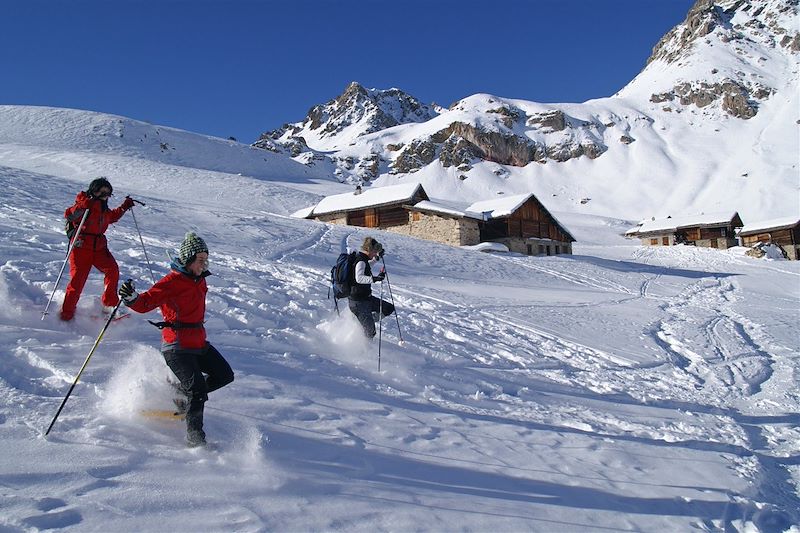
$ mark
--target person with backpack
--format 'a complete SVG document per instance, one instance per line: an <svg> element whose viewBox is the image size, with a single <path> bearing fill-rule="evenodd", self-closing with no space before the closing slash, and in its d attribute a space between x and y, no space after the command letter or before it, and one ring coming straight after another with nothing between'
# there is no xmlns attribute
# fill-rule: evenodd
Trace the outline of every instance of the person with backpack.
<svg viewBox="0 0 800 533"><path fill-rule="evenodd" d="M383 269L374 277L370 266L383 257L384 252L383 247L378 241L371 237L366 237L361 248L354 259L354 264L348 304L350 310L358 319L367 337L374 338L376 333L375 318L389 316L396 310L392 304L372 295L372 284L381 282L386 278Z"/></svg>
<svg viewBox="0 0 800 533"><path fill-rule="evenodd" d="M64 321L72 320L83 289L93 266L104 274L104 291L100 299L105 309L110 312L118 303L117 289L119 277L119 268L108 248L105 233L109 225L117 222L127 210L134 206L134 200L127 196L119 207L110 210L108 206L108 198L113 194L113 188L107 178L99 177L90 183L88 189L77 194L74 205L65 210L65 215L67 234L70 239L75 239L74 245L69 260L71 278L67 286L60 313L60 319ZM88 213L79 234L75 235L76 228L88 210Z"/></svg>
<svg viewBox="0 0 800 533"><path fill-rule="evenodd" d="M208 271L208 248L204 240L191 231L186 234L179 251L179 257L171 262L172 271L145 292L138 294L129 280L123 283L118 292L127 307L139 313L146 313L160 306L164 321L152 324L162 329L162 354L167 364L180 382L180 390L188 400L176 400L179 410L184 411L187 431L187 444L192 447L206 445L203 423L204 406L209 393L234 381L234 374L229 364L216 348L207 341L204 327L207 287L205 278L212 274Z"/></svg>

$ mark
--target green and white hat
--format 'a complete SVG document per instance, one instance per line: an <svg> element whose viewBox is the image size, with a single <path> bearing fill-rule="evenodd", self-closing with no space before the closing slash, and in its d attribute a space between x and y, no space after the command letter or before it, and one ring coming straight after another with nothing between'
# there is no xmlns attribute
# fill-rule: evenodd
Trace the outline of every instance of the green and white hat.
<svg viewBox="0 0 800 533"><path fill-rule="evenodd" d="M194 261L195 256L199 253L203 252L208 253L208 248L204 240L193 232L187 232L180 247L179 254L179 262L184 266Z"/></svg>

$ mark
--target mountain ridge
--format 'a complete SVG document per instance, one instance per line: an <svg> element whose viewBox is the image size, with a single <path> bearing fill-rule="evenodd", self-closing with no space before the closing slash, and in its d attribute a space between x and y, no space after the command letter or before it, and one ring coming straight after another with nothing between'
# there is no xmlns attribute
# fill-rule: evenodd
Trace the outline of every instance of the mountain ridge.
<svg viewBox="0 0 800 533"><path fill-rule="evenodd" d="M423 122L411 121L372 131L361 128L354 132L340 123L325 142L293 136L292 128L306 127L315 120L311 113L300 123L286 126L270 138L270 149L287 154L304 164L325 169L343 183L383 185L419 179L431 194L473 201L495 195L533 191L560 210L578 210L606 216L643 217L714 210L741 209L750 217L764 218L797 210L789 199L798 194L797 163L791 144L799 138L796 121L797 54L800 50L800 34L792 29L791 21L797 14L796 0L769 0L765 2L699 0L687 14L687 18L658 41L642 72L615 95L578 104L549 104L477 94L462 99ZM621 213L614 208L614 196L629 195L632 188L640 190L641 210ZM756 198L759 189L775 190L774 198ZM676 186L680 190L696 190L697 195L665 193ZM356 83L352 83L336 101L351 101L344 97ZM753 151L746 153L740 147L750 145Z"/></svg>

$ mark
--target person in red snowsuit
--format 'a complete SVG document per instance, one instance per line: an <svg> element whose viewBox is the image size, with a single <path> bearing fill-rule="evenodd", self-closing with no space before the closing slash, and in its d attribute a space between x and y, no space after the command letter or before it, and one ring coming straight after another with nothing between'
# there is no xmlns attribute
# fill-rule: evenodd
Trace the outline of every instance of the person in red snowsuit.
<svg viewBox="0 0 800 533"><path fill-rule="evenodd" d="M164 321L157 323L150 322L162 329L162 354L167 364L180 381L181 392L189 399L186 408L187 443L191 446L200 446L206 443L203 428L204 405L209 393L234 381L234 374L226 359L207 341L204 326L207 286L205 278L211 274L208 270L208 249L205 242L194 233L187 233L180 248L179 257L172 262L172 271L141 295L136 292L130 280L122 284L119 291L125 305L134 311L144 314L160 306Z"/></svg>
<svg viewBox="0 0 800 533"><path fill-rule="evenodd" d="M74 205L65 211L64 216L76 229L87 209L89 213L78 236L69 235L76 240L69 258L71 280L68 284L59 317L66 322L73 318L82 291L93 266L105 274L104 291L101 298L102 305L108 308L116 306L119 301L117 290L119 275L119 268L114 258L108 249L106 238L104 234L110 224L117 222L127 210L134 206L134 201L128 196L120 206L114 209L108 209L108 200L114 189L106 178L101 177L92 181L86 191L78 193Z"/></svg>

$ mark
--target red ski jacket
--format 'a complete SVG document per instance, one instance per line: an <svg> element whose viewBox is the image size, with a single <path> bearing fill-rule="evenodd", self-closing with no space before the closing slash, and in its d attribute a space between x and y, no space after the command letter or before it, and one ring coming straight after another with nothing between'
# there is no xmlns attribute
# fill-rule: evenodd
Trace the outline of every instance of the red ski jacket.
<svg viewBox="0 0 800 533"><path fill-rule="evenodd" d="M185 272L175 270L173 265L173 270L147 291L140 294L134 302L128 306L139 313L145 313L154 309L160 307L165 322L173 324L193 325L193 327L176 328L166 327L162 330L162 338L165 344L171 344L177 342L180 349L196 349L205 347L206 341L206 334L203 326L205 311L207 287L205 278L210 273L204 272L202 276L197 277Z"/></svg>
<svg viewBox="0 0 800 533"><path fill-rule="evenodd" d="M117 222L126 211L121 206L114 209L107 209L107 201L99 199L90 199L86 193L82 191L76 195L75 204L65 211L64 217L70 221L77 227L86 209L77 206L88 203L89 214L84 224L75 246L80 247L85 242L91 242L93 249L103 249L107 244L104 234L110 224Z"/></svg>

